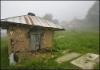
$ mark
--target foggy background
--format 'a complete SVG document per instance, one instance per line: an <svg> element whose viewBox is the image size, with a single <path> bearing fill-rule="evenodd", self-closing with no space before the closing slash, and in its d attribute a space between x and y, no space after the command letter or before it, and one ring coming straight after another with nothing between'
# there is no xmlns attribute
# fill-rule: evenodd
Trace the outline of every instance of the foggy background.
<svg viewBox="0 0 100 70"><path fill-rule="evenodd" d="M15 16L27 15L28 12L31 12L36 14L36 16L39 16L43 18L51 21L55 23L55 24L59 24L65 28L67 30L75 29L80 30L86 29L89 28L93 30L98 30L99 28L99 1L1 1L1 19L2 19ZM5 31L3 29L2 33L4 36Z"/></svg>
<svg viewBox="0 0 100 70"><path fill-rule="evenodd" d="M1 19L4 18L10 17L14 16L25 15L29 12L33 12L34 13L38 16L39 16L43 17L44 15L50 13L48 14L52 14L54 19L56 19L60 21L66 20L70 20L76 17L77 18L83 19L86 15L89 9L95 2L96 1L1 1Z"/></svg>

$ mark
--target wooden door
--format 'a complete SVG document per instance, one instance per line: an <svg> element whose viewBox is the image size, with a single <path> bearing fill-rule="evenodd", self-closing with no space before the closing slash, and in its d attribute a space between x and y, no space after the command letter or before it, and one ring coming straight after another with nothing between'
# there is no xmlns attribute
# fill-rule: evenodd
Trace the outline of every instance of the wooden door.
<svg viewBox="0 0 100 70"><path fill-rule="evenodd" d="M31 34L31 50L34 51L38 51L36 50L40 49L40 39L41 35L39 34Z"/></svg>

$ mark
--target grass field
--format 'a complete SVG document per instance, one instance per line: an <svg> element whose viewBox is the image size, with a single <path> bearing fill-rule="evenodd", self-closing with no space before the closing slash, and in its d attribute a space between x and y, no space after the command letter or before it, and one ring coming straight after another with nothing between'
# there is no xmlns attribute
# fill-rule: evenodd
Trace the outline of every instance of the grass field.
<svg viewBox="0 0 100 70"><path fill-rule="evenodd" d="M84 54L87 53L91 53L89 52L99 54L99 32L97 31L91 31L85 32L87 31L80 31L82 32L78 31L63 31L61 32L56 32L54 36L54 45L53 49L52 47L53 51L52 53L56 55L56 57L58 57L62 55L63 54L61 54L63 50L67 49L71 49L72 51L77 52ZM68 62L62 63L64 64L59 64L55 62L55 58L49 58L51 59L43 58L37 58L39 59L35 58L37 59L33 58L35 59L31 60L25 61L24 66L19 68L30 68L41 69L41 68L45 69L43 68L48 69L52 69L50 68L57 69L79 69L75 66L74 66ZM10 68L14 68L13 69L17 67L9 67L8 64L8 60L7 56L8 58L7 51L7 42L6 38L2 38L1 41L1 68L8 68L6 67ZM98 65L95 67L97 68L100 66ZM47 60L46 62L43 60Z"/></svg>

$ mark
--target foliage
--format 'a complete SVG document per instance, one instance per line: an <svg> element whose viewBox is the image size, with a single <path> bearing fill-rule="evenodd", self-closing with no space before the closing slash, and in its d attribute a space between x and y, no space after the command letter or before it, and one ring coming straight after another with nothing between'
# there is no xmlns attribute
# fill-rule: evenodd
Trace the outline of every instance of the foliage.
<svg viewBox="0 0 100 70"><path fill-rule="evenodd" d="M88 53L95 53L99 54L99 32L97 31L76 31L72 30L74 31L67 31L59 32L55 32L54 39L54 47L52 49L52 54L57 56L53 58L48 58L48 56L43 57L39 58L32 58L32 60L25 60L25 63L23 63L23 66L8 66L8 56L7 52L8 54L7 48L8 50L7 45L7 41L6 39L8 38L2 38L1 41L1 68L8 68L12 70L13 69L53 69L51 68L56 69L78 69L77 67L71 64L69 63L71 62L66 62L62 64L59 64L55 62L55 59L60 56L63 54L61 54L63 50L67 49L71 49L73 51L83 53L83 54ZM100 65L96 66L96 68L100 67L98 66Z"/></svg>

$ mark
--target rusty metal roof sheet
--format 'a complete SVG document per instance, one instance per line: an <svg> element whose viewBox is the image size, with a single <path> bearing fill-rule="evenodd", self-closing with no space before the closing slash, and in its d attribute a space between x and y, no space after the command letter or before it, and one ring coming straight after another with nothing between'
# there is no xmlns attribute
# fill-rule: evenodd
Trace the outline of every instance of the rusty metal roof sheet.
<svg viewBox="0 0 100 70"><path fill-rule="evenodd" d="M49 21L42 18L36 16L24 15L25 16L20 16L14 17L3 19L0 21L10 22L24 24L36 26L47 27L53 28L62 29L63 29L63 27L57 24L55 24Z"/></svg>

